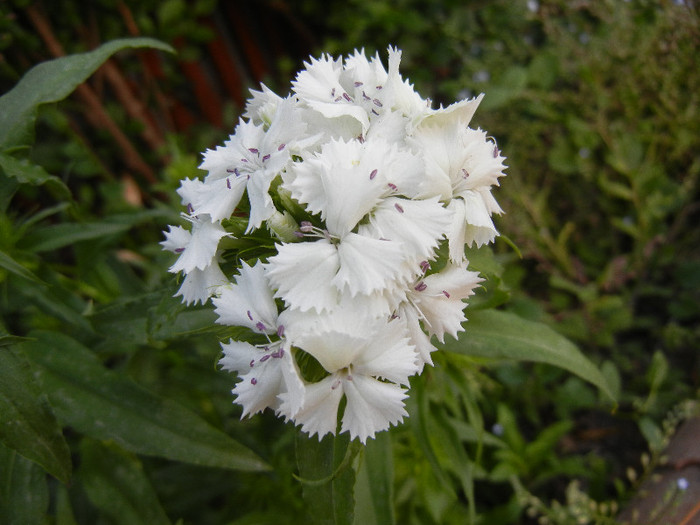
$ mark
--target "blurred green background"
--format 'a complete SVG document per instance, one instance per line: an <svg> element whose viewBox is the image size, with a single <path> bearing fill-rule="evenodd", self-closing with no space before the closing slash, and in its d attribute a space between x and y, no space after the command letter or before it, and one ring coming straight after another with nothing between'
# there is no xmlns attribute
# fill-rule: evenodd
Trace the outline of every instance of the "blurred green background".
<svg viewBox="0 0 700 525"><path fill-rule="evenodd" d="M473 307L499 306L526 319L543 321L573 341L602 370L620 402L613 412L593 387L553 366L442 357L412 385L409 413L422 415L392 431L397 523L531 523L608 523L655 466L678 422L694 415L699 383L700 313L700 67L700 7L693 1L257 0L7 1L0 5L0 92L7 92L32 65L49 58L85 51L117 37L152 36L177 48L177 56L144 49L116 55L67 100L42 109L29 159L54 177L4 178L0 190L0 243L4 257L0 269L3 346L38 330L54 330L72 339L56 341L58 349L84 345L106 369L166 399L174 400L252 450L275 468L270 473L248 473L157 458L74 427L71 418L64 431L76 469L71 486L49 480L26 459L26 494L37 494L36 523L237 523L306 523L299 488L294 481L294 433L269 413L239 423L240 410L231 403L232 378L216 370L218 334L208 307L185 310L173 296L178 283L165 271L172 261L157 245L164 227L179 220L175 190L181 178L198 175L199 152L222 142L233 130L250 89L263 82L283 96L304 59L321 53L346 54L359 47L384 59L388 44L403 49L401 73L438 106L483 92L485 97L471 124L487 130L498 142L509 167L496 196L505 212L496 225L508 240L469 255L489 279ZM422 421L434 441L428 454L413 421ZM7 510L12 484L1 486ZM13 452L2 447L6 466ZM121 467L122 478L105 474Z"/></svg>

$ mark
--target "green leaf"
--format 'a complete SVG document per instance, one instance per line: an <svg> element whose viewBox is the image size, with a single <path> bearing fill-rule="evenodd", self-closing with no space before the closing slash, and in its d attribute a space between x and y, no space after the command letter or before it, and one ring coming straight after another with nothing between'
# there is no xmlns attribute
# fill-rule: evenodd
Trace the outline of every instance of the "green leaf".
<svg viewBox="0 0 700 525"><path fill-rule="evenodd" d="M547 363L568 370L596 386L614 402L615 400L611 389L602 373L592 362L585 357L573 343L544 324L526 320L510 313L495 310L471 311L464 332L458 340L451 340L440 346L447 351L465 355L497 359L506 359Z"/></svg>
<svg viewBox="0 0 700 525"><path fill-rule="evenodd" d="M16 348L1 348L0 353L0 432L0 441L23 456L37 463L54 476L63 482L68 483L71 471L70 452L46 398L40 390L28 361Z"/></svg>
<svg viewBox="0 0 700 525"><path fill-rule="evenodd" d="M18 300L37 307L49 315L73 327L79 329L81 333L94 333L94 329L87 318L82 313L88 305L59 283L55 274L47 274L46 279L51 283L49 287L28 281L12 280L11 289L16 295Z"/></svg>
<svg viewBox="0 0 700 525"><path fill-rule="evenodd" d="M68 488L60 484L56 489L55 500L55 525L78 525L74 515L72 506L69 495Z"/></svg>
<svg viewBox="0 0 700 525"><path fill-rule="evenodd" d="M269 469L268 465L256 454L181 405L170 400L160 398L135 383L123 374L105 369L93 353L76 341L57 332L38 331L31 334L37 341L20 345L36 366L41 383L51 402L60 421L89 436L104 440L113 440L122 447L133 452L201 465L239 470L259 471Z"/></svg>
<svg viewBox="0 0 700 525"><path fill-rule="evenodd" d="M1 267L18 276L38 283L42 283L41 279L40 279L30 271L23 266L2 250L0 250L0 267Z"/></svg>
<svg viewBox="0 0 700 525"><path fill-rule="evenodd" d="M298 431L296 441L296 449L297 463L303 488L303 496L310 519L317 525L353 525L355 501L354 496L355 472L351 464L361 446L356 442L350 443L347 435L326 435L320 442L314 438L310 438Z"/></svg>
<svg viewBox="0 0 700 525"><path fill-rule="evenodd" d="M67 186L57 177L48 173L44 168L25 159L17 159L6 154L0 152L0 167L8 177L15 179L21 183L36 185L41 185L46 184L56 189L63 198L70 198L71 194Z"/></svg>
<svg viewBox="0 0 700 525"><path fill-rule="evenodd" d="M10 334L4 330L0 329L0 347L18 343L25 341L29 341L32 339L24 337L17 336Z"/></svg>
<svg viewBox="0 0 700 525"><path fill-rule="evenodd" d="M33 462L24 458L16 452L0 444L0 507L0 522L9 525L42 525L47 522L46 517L49 501L49 493L45 474L41 468Z"/></svg>
<svg viewBox="0 0 700 525"><path fill-rule="evenodd" d="M127 48L150 47L173 53L171 46L150 38L128 38L111 41L89 52L59 58L38 64L28 71L14 88L0 98L0 150L30 145L33 141L33 131L39 105L60 101L66 97L115 52Z"/></svg>
<svg viewBox="0 0 700 525"><path fill-rule="evenodd" d="M393 484L394 480L393 465L393 452L390 432L379 432L374 439L368 441L360 467L357 473L355 488L355 525L391 525L395 523Z"/></svg>
<svg viewBox="0 0 700 525"><path fill-rule="evenodd" d="M102 444L86 438L81 444L82 460L80 471L80 478L89 499L100 511L110 519L110 523L126 525L163 525L171 523L161 505L149 479L144 472L140 461L135 456L120 449L115 444Z"/></svg>
<svg viewBox="0 0 700 525"><path fill-rule="evenodd" d="M53 225L38 229L25 237L20 244L22 248L34 252L40 252L49 251L71 245L77 242L99 239L112 235L123 233L129 229L131 225L125 224L119 224L103 222L96 222L92 223L66 223Z"/></svg>

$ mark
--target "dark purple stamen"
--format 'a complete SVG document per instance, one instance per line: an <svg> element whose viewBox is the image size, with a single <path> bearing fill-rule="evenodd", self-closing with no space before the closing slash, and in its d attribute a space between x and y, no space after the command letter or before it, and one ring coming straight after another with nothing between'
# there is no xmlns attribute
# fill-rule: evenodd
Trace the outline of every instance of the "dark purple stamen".
<svg viewBox="0 0 700 525"><path fill-rule="evenodd" d="M415 290L421 292L427 289L427 285L422 281L421 280L414 288Z"/></svg>
<svg viewBox="0 0 700 525"><path fill-rule="evenodd" d="M378 171L379 170L375 169L370 173L370 180L373 180L376 176Z"/></svg>
<svg viewBox="0 0 700 525"><path fill-rule="evenodd" d="M354 83L355 87L359 87L363 85L363 83L359 81L355 81Z"/></svg>
<svg viewBox="0 0 700 525"><path fill-rule="evenodd" d="M284 332L285 330L284 325L280 325L277 330L277 334L280 338L284 336Z"/></svg>
<svg viewBox="0 0 700 525"><path fill-rule="evenodd" d="M256 328L261 331L265 331L266 329L265 325L261 322L260 321L255 324Z"/></svg>
<svg viewBox="0 0 700 525"><path fill-rule="evenodd" d="M228 189L231 189L231 184L229 179L227 176L226 180L226 184Z"/></svg>
<svg viewBox="0 0 700 525"><path fill-rule="evenodd" d="M254 154L259 154L259 150L255 148L249 148L248 151Z"/></svg>
<svg viewBox="0 0 700 525"><path fill-rule="evenodd" d="M190 214L192 214L194 211L193 207L191 203L188 203L187 205L187 209Z"/></svg>
<svg viewBox="0 0 700 525"><path fill-rule="evenodd" d="M311 233L313 230L313 226L311 222L307 221L302 221L301 223L300 230L305 233Z"/></svg>
<svg viewBox="0 0 700 525"><path fill-rule="evenodd" d="M379 85L377 86L376 87L377 90L380 90L384 87Z"/></svg>
<svg viewBox="0 0 700 525"><path fill-rule="evenodd" d="M394 205L395 209L401 213L404 213L404 210L400 204L396 203Z"/></svg>
<svg viewBox="0 0 700 525"><path fill-rule="evenodd" d="M173 251L176 253L181 253L186 249L183 247L181 248L177 248Z"/></svg>
<svg viewBox="0 0 700 525"><path fill-rule="evenodd" d="M499 155L499 151L497 147L498 146L494 146L493 155L494 158L497 158Z"/></svg>
<svg viewBox="0 0 700 525"><path fill-rule="evenodd" d="M346 93L343 93L343 99L344 97L346 101L351 102L352 100L350 96Z"/></svg>
<svg viewBox="0 0 700 525"><path fill-rule="evenodd" d="M304 236L304 234L300 231L296 231L292 234L298 238L303 238Z"/></svg>
<svg viewBox="0 0 700 525"><path fill-rule="evenodd" d="M387 186L394 191L398 190L396 185L392 183L388 183Z"/></svg>
<svg viewBox="0 0 700 525"><path fill-rule="evenodd" d="M335 98L334 101L334 102L338 102L342 100L343 98L340 96L339 96Z"/></svg>
<svg viewBox="0 0 700 525"><path fill-rule="evenodd" d="M465 169L463 167L462 171L464 180L465 179L466 179L470 176L469 172Z"/></svg>
<svg viewBox="0 0 700 525"><path fill-rule="evenodd" d="M377 116L379 116L379 113L374 109L372 109L371 112L372 113Z"/></svg>
<svg viewBox="0 0 700 525"><path fill-rule="evenodd" d="M240 161L246 163L248 163L248 160L244 158L241 158Z"/></svg>
<svg viewBox="0 0 700 525"><path fill-rule="evenodd" d="M424 273L428 271L430 269L430 265L428 261L423 261L420 263L420 267Z"/></svg>
<svg viewBox="0 0 700 525"><path fill-rule="evenodd" d="M370 98L363 90L362 95L365 100L371 100L371 96Z"/></svg>
<svg viewBox="0 0 700 525"><path fill-rule="evenodd" d="M450 298L450 293L445 290L443 290L442 293L444 294L446 298Z"/></svg>
<svg viewBox="0 0 700 525"><path fill-rule="evenodd" d="M282 143L284 144L281 144L278 148L277 147L278 151L282 151L286 146L286 144Z"/></svg>
<svg viewBox="0 0 700 525"><path fill-rule="evenodd" d="M252 322L253 320L253 318L251 313L249 309L247 312L248 319L249 318Z"/></svg>
<svg viewBox="0 0 700 525"><path fill-rule="evenodd" d="M252 359L249 364L249 365L251 368L254 367L255 360L253 359Z"/></svg>
<svg viewBox="0 0 700 525"><path fill-rule="evenodd" d="M336 89L334 88L332 88L331 93L331 97L335 97Z"/></svg>
<svg viewBox="0 0 700 525"><path fill-rule="evenodd" d="M378 107L383 107L383 105L380 100L376 99L373 99L373 103Z"/></svg>
<svg viewBox="0 0 700 525"><path fill-rule="evenodd" d="M264 362L268 360L271 356L270 354L267 354L260 358L260 362Z"/></svg>
<svg viewBox="0 0 700 525"><path fill-rule="evenodd" d="M271 155L269 154L266 155L262 157L262 162L265 162L270 159Z"/></svg>
<svg viewBox="0 0 700 525"><path fill-rule="evenodd" d="M256 385L257 383L257 379L255 378L251 378L251 383L252 385Z"/></svg>
<svg viewBox="0 0 700 525"><path fill-rule="evenodd" d="M236 173L237 170L235 169L226 169L226 172L229 173Z"/></svg>

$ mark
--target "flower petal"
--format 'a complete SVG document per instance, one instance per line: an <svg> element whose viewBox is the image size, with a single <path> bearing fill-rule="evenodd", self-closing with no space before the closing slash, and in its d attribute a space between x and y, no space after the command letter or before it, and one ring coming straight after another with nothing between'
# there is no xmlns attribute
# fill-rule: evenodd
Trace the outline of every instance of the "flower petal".
<svg viewBox="0 0 700 525"><path fill-rule="evenodd" d="M361 375L353 375L344 379L342 385L347 399L347 403L342 421L341 432L349 432L351 439L358 438L365 445L367 437L374 437L376 432L388 429L390 425L394 425L402 421L403 417L408 415L404 407L403 399L407 397L406 390L395 384L382 382L372 378Z"/></svg>
<svg viewBox="0 0 700 525"><path fill-rule="evenodd" d="M417 372L416 353L414 346L410 344L402 325L397 322L378 321L371 326L363 327L363 332L366 334L358 356L354 359L352 369L354 378L358 374L386 379L395 383L408 385L408 378Z"/></svg>
<svg viewBox="0 0 700 525"><path fill-rule="evenodd" d="M203 270L195 268L187 273L175 297L182 296L184 303L189 304L205 303L210 297L216 294L218 289L229 282L221 270L217 261L213 259L212 263Z"/></svg>
<svg viewBox="0 0 700 525"><path fill-rule="evenodd" d="M439 241L447 230L451 222L451 213L439 202L437 197L425 200L413 200L390 197L383 201L374 211L368 224L361 226L357 233L367 234L373 237L393 240L401 243L408 257L417 259L418 263L423 260L431 259Z"/></svg>
<svg viewBox="0 0 700 525"><path fill-rule="evenodd" d="M217 251L219 240L228 234L218 223L213 223L206 214L201 216L188 218L192 221L192 229L190 241L184 249L177 261L170 267L169 272L176 273L180 271L188 272L195 268L203 270L210 265Z"/></svg>
<svg viewBox="0 0 700 525"><path fill-rule="evenodd" d="M315 242L292 243L278 245L277 255L270 257L268 263L265 267L266 274L273 287L277 289L275 296L283 299L288 306L299 309L303 312L313 309L317 312L331 309L338 301L338 291L332 284L340 264L336 248L328 240L322 239Z"/></svg>
<svg viewBox="0 0 700 525"><path fill-rule="evenodd" d="M395 286L395 282L405 278L404 274L397 275L397 269L401 269L405 257L400 243L389 240L379 240L349 232L337 246L338 256L340 263L339 271L332 281L339 290L347 289L352 297L360 293L368 295L374 292Z"/></svg>
<svg viewBox="0 0 700 525"><path fill-rule="evenodd" d="M457 333L462 330L461 324L466 318L463 311L465 307L463 300L474 294L475 288L484 280L480 278L478 273L467 270L467 262L459 264L449 264L442 270L423 279L424 286L411 293L411 298L424 319L428 333L436 336L440 342L444 342L444 334L448 333L457 339Z"/></svg>
<svg viewBox="0 0 700 525"><path fill-rule="evenodd" d="M263 264L259 261L252 267L242 262L240 273L235 280L235 284L222 288L219 297L215 297L212 301L215 306L215 313L219 316L216 322L219 324L235 326L245 326L257 332L270 334L277 331L277 308L273 297L273 293L264 274Z"/></svg>
<svg viewBox="0 0 700 525"><path fill-rule="evenodd" d="M323 436L329 433L335 434L337 422L339 404L343 394L343 390L340 386L340 381L333 375L327 377L316 383L306 385L303 406L296 414L294 418L295 423L302 425L302 430L308 433L311 438L318 433L319 442Z"/></svg>

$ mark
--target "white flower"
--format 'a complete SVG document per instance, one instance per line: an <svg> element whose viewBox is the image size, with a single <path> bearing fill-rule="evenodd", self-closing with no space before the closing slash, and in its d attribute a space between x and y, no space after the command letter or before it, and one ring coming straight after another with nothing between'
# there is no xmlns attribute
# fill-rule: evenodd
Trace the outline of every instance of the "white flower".
<svg viewBox="0 0 700 525"><path fill-rule="evenodd" d="M456 338L459 331L463 330L461 325L465 320L463 300L474 294L474 290L482 280L477 272L467 271L467 262L463 261L459 264L450 263L440 271L422 278L408 291L406 301L398 309L397 316L404 321L411 337L411 341L416 347L423 362L432 365L430 354L435 349L430 342L430 336L435 335L440 342L444 343L444 337L446 333ZM415 327L419 318L428 335L425 339Z"/></svg>
<svg viewBox="0 0 700 525"><path fill-rule="evenodd" d="M239 376L233 391L245 417L270 408L311 435L346 432L362 442L403 420L409 377L430 363L435 341L444 342L445 334L457 337L465 320L465 302L482 280L466 267L465 246L487 244L498 235L491 216L502 212L492 193L505 167L497 144L482 131L468 127L483 95L434 110L399 73L401 50L389 47L386 68L378 55L367 57L362 49L343 59L326 55L310 59L292 84L292 93L284 99L263 85L260 91L253 91L242 118L225 144L205 152L200 168L208 172L204 180L183 180L179 191L191 228L170 227L161 246L179 255L169 271L185 273L179 294L186 303L212 301L219 324L239 327L240 340L222 344L221 366ZM221 242L245 214L249 217L245 236L235 242ZM219 261L241 268L231 281L221 272Z"/></svg>
<svg viewBox="0 0 700 525"><path fill-rule="evenodd" d="M206 152L200 168L209 172L207 178L194 188L192 203L195 212L209 214L215 222L229 217L238 205L245 190L250 204L250 215L247 231L259 228L262 223L276 212L269 190L272 180L292 163L292 154L315 142L316 137L305 137L306 126L296 110L292 99L283 99L277 105L272 121L268 126L240 120L235 132L223 146Z"/></svg>
<svg viewBox="0 0 700 525"><path fill-rule="evenodd" d="M435 250L451 223L451 216L449 211L441 205L437 198L422 200L413 200L394 197L390 197L383 200L372 213L367 224L362 225L358 230L360 234L371 236L380 239L388 239L400 242L407 257L415 267L423 260L432 259Z"/></svg>
<svg viewBox="0 0 700 525"><path fill-rule="evenodd" d="M159 243L167 250L181 255L169 271L175 273L182 271L186 274L182 284L175 296L181 296L186 304L204 302L217 291L218 287L228 282L226 277L221 270L217 260L219 239L227 234L219 226L197 218L188 218L192 221L193 227L192 233L179 226L169 226L169 231L165 232L166 239Z"/></svg>
<svg viewBox="0 0 700 525"><path fill-rule="evenodd" d="M282 298L288 306L305 311L312 309L319 313L335 308L345 293L354 298L357 294L369 295L383 292L385 288L389 288L406 276L396 271L403 268L404 255L399 244L393 241L376 239L353 233L349 233L337 242L325 238L312 242L282 244L278 246L277 255L270 258L266 267L266 273L273 287L277 288L276 297Z"/></svg>
<svg viewBox="0 0 700 525"><path fill-rule="evenodd" d="M242 262L240 273L234 284L221 288L219 296L211 300L215 306L215 313L219 316L217 320L218 324L247 327L256 332L271 334L276 333L279 329L277 322L278 314L272 292L265 277L262 263L258 262L252 267Z"/></svg>
<svg viewBox="0 0 700 525"><path fill-rule="evenodd" d="M243 116L256 124L262 125L265 124L269 125L272 121L278 107L283 100L283 98L276 94L265 85L261 84L262 91L251 90L252 97L247 102L244 114Z"/></svg>
<svg viewBox="0 0 700 525"><path fill-rule="evenodd" d="M284 186L298 202L305 205L310 213L319 215L332 235L341 237L349 232L387 196L405 190L411 191L420 163L414 155L405 150L400 150L381 139L363 141L332 140L324 145L320 151L296 164L283 176Z"/></svg>
<svg viewBox="0 0 700 525"><path fill-rule="evenodd" d="M184 216L192 225L192 231L190 232L181 228L175 231L171 229L166 235L166 240L162 245L173 246L176 241L181 244L172 250L181 255L170 268L169 272L176 273L182 271L187 273L196 268L200 270L206 269L214 260L218 247L219 240L228 234L219 224L211 222L208 216Z"/></svg>
<svg viewBox="0 0 700 525"><path fill-rule="evenodd" d="M203 270L196 268L187 273L175 297L182 296L183 300L186 304L196 304L200 302L203 304L212 296L216 294L220 288L229 282L227 278L220 268L218 262L214 261Z"/></svg>
<svg viewBox="0 0 700 525"><path fill-rule="evenodd" d="M310 62L305 62L306 68L300 72L292 83L293 89L302 102L328 119L341 118L350 119L355 130L354 137L362 134L369 126L369 119L365 110L356 104L355 101L340 83L340 77L343 70L342 59L334 59L328 55L324 55L319 59L312 58Z"/></svg>
<svg viewBox="0 0 700 525"><path fill-rule="evenodd" d="M363 326L351 326L350 322L340 322L332 323L324 329L319 329L298 335L294 340L294 344L313 356L331 374L317 383L306 385L304 405L294 418L310 436L318 434L319 439L328 433L335 433L338 408L344 394L347 402L342 419L341 432L349 432L351 439L358 437L363 444L367 438L398 423L407 415L403 402L407 391L399 385L408 384L408 378L417 371L415 350L405 337L400 324L375 321Z"/></svg>
<svg viewBox="0 0 700 525"><path fill-rule="evenodd" d="M231 340L227 343L222 343L223 356L219 362L223 369L237 373L241 381L237 383L233 390L236 396L236 403L243 407L242 417L249 416L262 411L266 408L271 408L284 417L294 418L304 402L304 387L297 366L286 341L282 340L276 344L259 347L245 342Z"/></svg>

